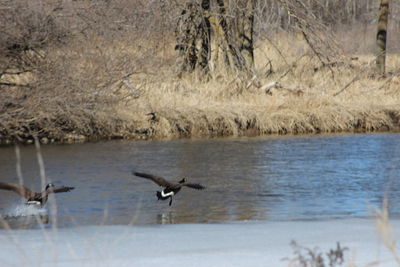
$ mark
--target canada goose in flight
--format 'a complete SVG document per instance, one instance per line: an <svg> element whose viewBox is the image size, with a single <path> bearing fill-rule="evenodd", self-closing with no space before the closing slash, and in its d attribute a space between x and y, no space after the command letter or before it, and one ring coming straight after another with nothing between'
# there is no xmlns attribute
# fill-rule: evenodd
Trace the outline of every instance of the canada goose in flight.
<svg viewBox="0 0 400 267"><path fill-rule="evenodd" d="M28 201L24 204L33 205L40 205L41 207L45 205L47 201L48 197L49 194L54 193L68 192L74 189L74 187L68 187L64 186L56 187L51 183L47 184L45 188L46 189L39 193L33 192L29 189L21 185L12 183L6 183L0 182L0 189L12 191L16 193L27 200Z"/></svg>
<svg viewBox="0 0 400 267"><path fill-rule="evenodd" d="M181 179L178 183L172 183L168 181L161 177L156 176L151 174L142 173L133 171L132 174L136 176L152 180L154 182L160 186L165 188L161 191L157 191L156 195L158 198L158 200L165 200L169 198L170 199L169 206L171 206L172 202L172 196L176 195L181 189L184 186L195 189L200 190L206 189L203 185L195 183L187 183L185 178Z"/></svg>

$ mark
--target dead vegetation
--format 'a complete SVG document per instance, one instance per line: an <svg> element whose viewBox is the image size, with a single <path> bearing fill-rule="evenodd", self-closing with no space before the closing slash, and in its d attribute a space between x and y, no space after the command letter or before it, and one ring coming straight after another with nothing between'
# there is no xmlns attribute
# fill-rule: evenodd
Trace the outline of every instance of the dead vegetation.
<svg viewBox="0 0 400 267"><path fill-rule="evenodd" d="M82 140L91 137L113 137L120 138L133 124L119 115L118 104L138 96L139 89L131 85L128 78L136 72L144 73L160 64L156 59L148 63L147 58L154 56L154 47L158 41L157 37L152 39L152 50L143 45L151 31L157 31L157 26L150 24L151 20L144 13L152 11L146 1L131 3L127 1L78 1L74 3L61 3L57 1L1 1L0 18L4 25L0 39L0 139L4 142L12 142L20 140L33 140L33 136L39 136L42 141ZM130 29L139 21L143 27L136 29ZM142 8L142 13L135 13L138 8ZM144 31L144 24L149 28ZM163 47L157 52L162 53Z"/></svg>
<svg viewBox="0 0 400 267"><path fill-rule="evenodd" d="M291 244L293 251L294 256L289 259L284 259L289 261L289 266L304 267L323 267L327 266L331 267L340 266L345 266L345 252L350 249L346 247L342 247L338 241L335 249L330 249L329 252L323 253L317 248L312 249L299 245L296 241L292 241Z"/></svg>
<svg viewBox="0 0 400 267"><path fill-rule="evenodd" d="M165 138L229 136L275 134L297 134L342 132L391 131L399 129L400 114L399 101L399 77L400 61L397 44L388 43L387 78L374 77L373 71L375 58L372 54L378 5L375 1L345 1L343 12L334 16L333 10L339 8L328 1L309 1L302 3L313 10L306 13L296 12L300 7L293 1L259 1L256 6L255 21L254 73L251 78L215 72L207 82L195 76L176 77L174 28L186 1L165 2L116 0L112 1L81 1L67 2L51 1L1 0L0 19L4 24L0 38L0 139L2 143L31 142L36 135L43 142L119 138ZM392 23L389 32L394 40L399 23ZM391 12L396 22L397 7L393 3Z"/></svg>

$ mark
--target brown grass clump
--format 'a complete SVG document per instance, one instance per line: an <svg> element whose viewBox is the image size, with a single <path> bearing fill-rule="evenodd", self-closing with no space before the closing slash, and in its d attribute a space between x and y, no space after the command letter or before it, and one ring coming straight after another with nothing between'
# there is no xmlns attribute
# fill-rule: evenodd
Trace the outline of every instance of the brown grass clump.
<svg viewBox="0 0 400 267"><path fill-rule="evenodd" d="M177 79L174 70L175 55L173 33L174 20L180 11L180 5L160 5L152 2L119 0L112 2L80 1L73 5L61 4L56 1L41 1L41 8L31 3L36 8L24 8L24 0L3 2L9 13L15 15L8 18L7 33L0 38L0 142L4 143L22 140L31 142L36 135L43 142L119 138L166 138L232 136L274 134L299 134L320 133L386 131L398 130L400 117L399 98L399 77L400 61L394 46L390 48L387 61L388 76L384 78L373 77L374 56L370 54L372 41L361 47L354 44L355 40L374 38L369 30L357 31L348 25L339 30L335 24L337 38L343 41L341 50L327 62L321 62L304 38L293 29L277 29L270 23L272 30L263 27L265 18L259 14L255 59L256 67L253 79L243 80L239 77L229 77L213 73L211 81L205 82L195 76ZM25 17L30 17L30 26L24 21ZM278 11L283 8L276 6Z"/></svg>
<svg viewBox="0 0 400 267"><path fill-rule="evenodd" d="M318 61L310 52L302 40L279 35L277 46L286 52L285 59L267 42L260 42L256 52L256 59L258 59L257 76L258 86L252 85L247 88L249 81L241 81L237 78L227 81L213 80L205 85L189 79L183 81L167 78L162 81L156 80L144 87L142 97L131 102L132 107L143 114L142 127L149 129L153 136L158 138L175 137L228 136L271 134L296 134L394 130L398 129L399 111L396 104L399 100L399 93L396 88L399 81L397 75L392 75L385 79L378 79L371 77L370 67L373 56L358 56L359 59L338 61L329 68L320 66ZM400 63L398 56L390 55L390 69L396 73ZM277 82L281 85L263 91L261 86ZM155 119L144 115L151 112L156 113Z"/></svg>
<svg viewBox="0 0 400 267"><path fill-rule="evenodd" d="M288 266L300 266L305 267L309 266L322 267L328 266L333 267L346 265L344 256L347 250L350 250L346 247L342 247L338 241L335 248L331 249L327 252L323 253L317 248L312 249L299 245L294 239L290 244L293 250L293 257L283 259L289 261Z"/></svg>

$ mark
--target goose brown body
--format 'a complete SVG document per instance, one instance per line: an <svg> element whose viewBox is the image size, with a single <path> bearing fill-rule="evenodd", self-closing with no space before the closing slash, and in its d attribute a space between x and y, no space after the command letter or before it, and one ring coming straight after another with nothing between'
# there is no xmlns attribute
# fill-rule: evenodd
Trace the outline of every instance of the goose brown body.
<svg viewBox="0 0 400 267"><path fill-rule="evenodd" d="M19 184L9 183L0 182L0 189L5 190L12 191L19 195L27 200L26 204L37 204L41 206L45 205L47 201L48 197L49 194L54 193L68 192L74 189L74 187L68 187L64 186L56 187L52 184L51 183L47 184L45 189L41 192L34 192L24 186Z"/></svg>

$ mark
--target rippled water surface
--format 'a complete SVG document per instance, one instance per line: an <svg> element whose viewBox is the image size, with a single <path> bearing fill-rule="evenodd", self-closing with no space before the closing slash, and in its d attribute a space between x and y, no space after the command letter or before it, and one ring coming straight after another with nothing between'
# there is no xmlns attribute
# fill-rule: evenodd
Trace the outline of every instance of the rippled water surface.
<svg viewBox="0 0 400 267"><path fill-rule="evenodd" d="M252 138L164 141L108 142L66 145L47 145L41 147L47 176L57 185L75 186L73 192L57 194L55 198L57 203L57 225L62 226L101 224L149 224L234 221L241 220L319 220L346 217L371 217L374 208L382 205L383 199L387 195L391 216L400 217L400 134L358 134L354 135ZM0 191L0 214L12 225L33 227L40 220L49 226L56 222L47 204L47 216L41 209L39 217L24 216L22 222L20 216L24 213L20 198L12 192ZM156 174L175 181L187 176L188 181L201 183L207 187L205 192L184 188L174 198L172 206L168 207L168 201L158 201L154 193L160 188L151 181L132 176L132 170ZM25 185L40 191L40 178L35 147L21 147L21 164ZM14 147L2 147L0 151L0 181L17 182Z"/></svg>

